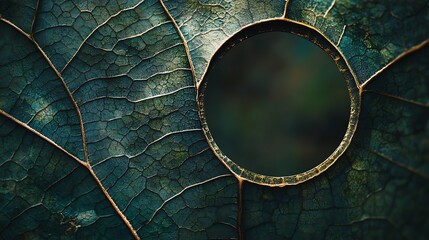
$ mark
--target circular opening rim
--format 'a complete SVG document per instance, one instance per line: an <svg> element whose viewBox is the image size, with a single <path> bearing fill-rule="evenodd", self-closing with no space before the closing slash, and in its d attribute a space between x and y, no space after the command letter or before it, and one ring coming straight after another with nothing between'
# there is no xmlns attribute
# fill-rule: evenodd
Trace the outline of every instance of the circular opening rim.
<svg viewBox="0 0 429 240"><path fill-rule="evenodd" d="M331 166L341 157L348 147L356 130L360 111L361 97L356 78L340 50L326 37L318 30L311 26L301 23L285 19L276 19L254 23L242 28L230 37L220 46L212 57L199 83L197 85L197 100L198 110L203 132L210 147L219 160L226 166L228 170L240 180L251 182L256 184L274 187L280 187L290 185L296 185L311 179L319 175L325 171ZM310 169L304 172L291 175L281 176L273 176L261 174L245 169L236 163L225 154L222 151L216 143L210 131L205 114L204 101L204 95L207 88L207 84L206 73L211 70L216 63L226 52L240 42L257 34L276 31L289 33L306 39L319 47L327 53L334 61L338 69L341 73L346 83L350 101L350 115L346 131L343 138L340 143L336 148L327 158L317 165Z"/></svg>

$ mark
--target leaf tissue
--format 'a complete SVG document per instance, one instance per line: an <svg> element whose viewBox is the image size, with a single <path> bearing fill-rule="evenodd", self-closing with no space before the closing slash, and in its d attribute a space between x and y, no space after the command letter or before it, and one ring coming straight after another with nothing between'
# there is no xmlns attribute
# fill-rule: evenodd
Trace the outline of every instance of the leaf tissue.
<svg viewBox="0 0 429 240"><path fill-rule="evenodd" d="M372 0L361 2L346 0L135 0L62 0L1 0L0 5L0 239L426 239L429 235L427 198L429 194L429 68L429 3L423 0L407 1ZM256 33L283 30L307 39L321 48L334 60L346 86L348 118L344 139L329 157L321 157L320 165L298 174L282 176L263 175L242 167L215 145L205 117L204 92L211 90L207 77L215 64L220 64L223 46L233 50L235 44L253 38Z"/></svg>

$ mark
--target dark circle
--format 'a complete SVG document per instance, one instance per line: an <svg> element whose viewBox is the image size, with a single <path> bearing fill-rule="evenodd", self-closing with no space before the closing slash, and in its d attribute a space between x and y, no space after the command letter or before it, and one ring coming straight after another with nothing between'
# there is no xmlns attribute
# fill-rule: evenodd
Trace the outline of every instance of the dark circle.
<svg viewBox="0 0 429 240"><path fill-rule="evenodd" d="M203 80L202 89L198 92L203 124L206 128L210 143L224 161L232 161L232 167L238 167L236 174L246 171L264 176L288 176L300 174L314 169L319 174L317 167L334 154L346 137L350 123L353 97L350 88L350 77L340 71L338 64L338 54L333 46L329 46L329 42L312 30L289 22L276 21L254 25L242 30L221 47L212 60ZM323 46L320 39L325 41Z"/></svg>

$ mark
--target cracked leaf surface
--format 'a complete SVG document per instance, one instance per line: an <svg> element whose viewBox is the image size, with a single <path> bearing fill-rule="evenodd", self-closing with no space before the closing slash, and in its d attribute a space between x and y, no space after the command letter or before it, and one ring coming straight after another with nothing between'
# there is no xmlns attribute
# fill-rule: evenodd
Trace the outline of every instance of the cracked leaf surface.
<svg viewBox="0 0 429 240"><path fill-rule="evenodd" d="M291 19L308 24L317 28L329 39L334 43L336 43L348 61L351 67L354 71L359 82L363 83L379 70L405 51L422 42L428 39L429 30L423 26L427 24L429 13L429 4L425 1L415 1L411 4L406 1L364 1L364 2L352 1L320 0L312 1L291 0L287 8L286 16Z"/></svg>
<svg viewBox="0 0 429 240"><path fill-rule="evenodd" d="M0 215L0 238L51 238L80 239L84 238L117 239L141 238L146 239L224 239L235 238L256 239L357 238L422 239L428 236L427 206L428 186L429 132L427 38L428 3L421 1L409 2L295 1L264 0L232 1L90 1L67 0L63 1L1 1L0 6ZM315 27L339 48L363 89L361 110L357 130L350 146L335 164L320 176L296 186L273 188L238 181L212 152L201 129L196 98L196 90L213 55L224 42L244 27L257 22L282 17L286 6L286 18Z"/></svg>
<svg viewBox="0 0 429 240"><path fill-rule="evenodd" d="M3 239L33 239L37 238L50 239L56 239L55 235L62 236L66 239L89 238L97 231L99 238L108 238L113 235L122 238L131 238L132 236L120 218L115 212L105 196L83 166L36 135L2 115L0 119L1 166L0 183L0 203L1 213L0 217L1 235Z"/></svg>
<svg viewBox="0 0 429 240"><path fill-rule="evenodd" d="M310 238L325 239L349 238L354 239L366 238L370 239L385 238L393 239L424 238L429 234L426 227L429 223L426 217L429 211L426 205L426 197L429 193L427 160L429 147L429 112L427 104L429 94L427 84L429 76L426 68L429 46L404 58L368 84L363 94L362 110L358 127L351 145L345 154L329 169L320 176L314 179L297 186L292 186L285 189L269 188L248 184L243 186L244 202L243 221L246 239L260 239L270 233L269 237L273 239L306 239Z"/></svg>

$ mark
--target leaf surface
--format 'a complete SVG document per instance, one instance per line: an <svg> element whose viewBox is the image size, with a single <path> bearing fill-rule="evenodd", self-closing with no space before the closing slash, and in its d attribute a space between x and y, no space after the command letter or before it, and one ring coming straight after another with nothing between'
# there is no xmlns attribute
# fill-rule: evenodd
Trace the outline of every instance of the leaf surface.
<svg viewBox="0 0 429 240"><path fill-rule="evenodd" d="M406 1L364 1L366 2L326 0L318 1L293 0L288 3L286 15L289 18L297 21L306 23L317 28L329 39L338 46L348 61L358 80L362 84L372 77L378 71L400 55L406 51L428 40L429 29L420 26L427 24L427 18L429 14L429 9L427 1L415 1L411 4Z"/></svg>
<svg viewBox="0 0 429 240"><path fill-rule="evenodd" d="M4 1L0 3L0 211L0 236L5 239L22 238L82 239L94 237L100 239L176 239L227 239L232 238L261 239L354 238L423 239L429 235L427 197L429 193L429 140L428 29L422 26L427 25L429 7L425 1L408 2L372 1L357 3L350 1L282 1L278 0L200 1L67 1ZM222 44L243 28L254 23L283 17L315 28L337 46L352 70L361 89L362 104L357 131L345 154L330 168L320 176L296 186L272 188L245 182L233 176L211 150L201 128L196 99L196 90L214 54Z"/></svg>

